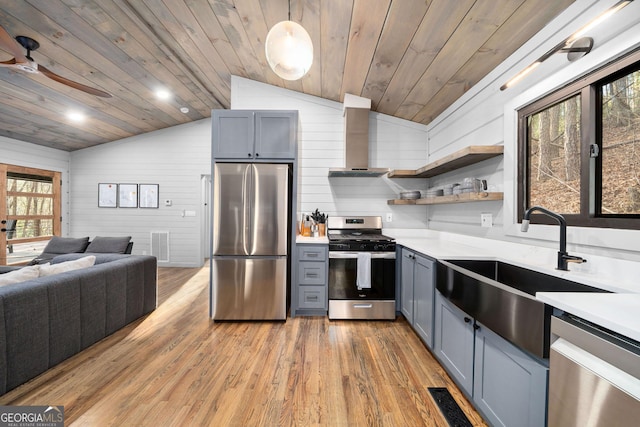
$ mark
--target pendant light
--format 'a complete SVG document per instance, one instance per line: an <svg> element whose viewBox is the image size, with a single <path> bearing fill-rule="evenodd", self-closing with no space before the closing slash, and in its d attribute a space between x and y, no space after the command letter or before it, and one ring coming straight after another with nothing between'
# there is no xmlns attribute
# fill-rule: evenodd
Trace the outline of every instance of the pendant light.
<svg viewBox="0 0 640 427"><path fill-rule="evenodd" d="M313 61L313 47L311 39L306 30L299 24L291 21L290 4L289 0L289 20L280 22L273 26L267 35L265 42L265 54L270 67L278 76L286 80L297 80L304 76L309 70Z"/></svg>

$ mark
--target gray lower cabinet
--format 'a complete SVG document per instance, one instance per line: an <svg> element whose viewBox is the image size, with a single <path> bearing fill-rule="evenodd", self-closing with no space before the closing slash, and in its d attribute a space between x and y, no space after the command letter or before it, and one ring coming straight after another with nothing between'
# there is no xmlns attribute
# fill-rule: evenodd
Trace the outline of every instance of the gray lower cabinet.
<svg viewBox="0 0 640 427"><path fill-rule="evenodd" d="M471 397L473 390L473 376L474 338L473 319L446 299L436 290L435 301L435 318L434 351L441 363L461 388Z"/></svg>
<svg viewBox="0 0 640 427"><path fill-rule="evenodd" d="M545 426L546 420L546 405L548 368L529 357L516 347L479 323L475 335L474 381L473 392L473 400L477 407L491 424L497 426Z"/></svg>
<svg viewBox="0 0 640 427"><path fill-rule="evenodd" d="M328 307L328 245L303 244L296 244L297 256L297 263L293 286L291 316L308 314L313 315L326 314Z"/></svg>
<svg viewBox="0 0 640 427"><path fill-rule="evenodd" d="M414 324L413 316L414 296L414 267L415 263L414 259L415 253L405 248L401 248L401 277L400 304L401 312L409 323L412 325Z"/></svg>
<svg viewBox="0 0 640 427"><path fill-rule="evenodd" d="M296 158L298 115L297 111L237 110L214 110L212 114L212 155L214 159L252 160L261 159L292 159Z"/></svg>
<svg viewBox="0 0 640 427"><path fill-rule="evenodd" d="M433 260L417 254L415 255L414 278L414 328L418 334L429 348L433 348L434 342L433 334L435 277L436 264Z"/></svg>
<svg viewBox="0 0 640 427"><path fill-rule="evenodd" d="M546 404L548 373L548 367L542 362L531 357L462 311L436 291L435 324L435 345L434 352L441 363L461 388L472 400L475 406L491 426L541 427L546 425Z"/></svg>
<svg viewBox="0 0 640 427"><path fill-rule="evenodd" d="M401 312L427 346L433 349L433 327L434 305L435 273L435 261L425 256L402 247L401 252Z"/></svg>

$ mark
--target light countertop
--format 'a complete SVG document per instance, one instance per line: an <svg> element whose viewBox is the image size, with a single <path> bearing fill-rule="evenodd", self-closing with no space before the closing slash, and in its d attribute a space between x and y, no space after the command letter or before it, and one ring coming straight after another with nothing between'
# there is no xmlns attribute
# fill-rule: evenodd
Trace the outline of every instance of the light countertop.
<svg viewBox="0 0 640 427"><path fill-rule="evenodd" d="M536 294L536 298L552 306L633 339L640 341L640 299L640 294L605 294L589 293L551 292L540 292Z"/></svg>
<svg viewBox="0 0 640 427"><path fill-rule="evenodd" d="M614 293L595 293L543 292L536 295L539 300L557 308L614 331L640 342L640 284L637 280L640 263L620 260L599 256L587 255L588 262L584 264L571 264L568 271L559 271L555 269L555 259L557 250L470 236L459 235L428 230L384 229L383 233L395 238L398 244L439 260L466 259L493 259L506 262L543 273L563 278L605 290Z"/></svg>
<svg viewBox="0 0 640 427"><path fill-rule="evenodd" d="M307 236L296 235L296 244L327 244L327 246L329 242L328 237L324 236L318 237L305 237Z"/></svg>

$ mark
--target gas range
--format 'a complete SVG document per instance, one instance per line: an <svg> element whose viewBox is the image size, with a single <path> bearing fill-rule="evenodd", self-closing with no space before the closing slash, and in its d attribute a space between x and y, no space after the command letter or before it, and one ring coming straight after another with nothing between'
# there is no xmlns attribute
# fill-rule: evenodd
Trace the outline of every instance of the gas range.
<svg viewBox="0 0 640 427"><path fill-rule="evenodd" d="M381 234L382 225L382 221L381 217L368 216L366 217L329 217L327 225L329 244L329 251L350 251L373 252L393 252L396 248L395 239Z"/></svg>
<svg viewBox="0 0 640 427"><path fill-rule="evenodd" d="M394 239L382 234L382 218L378 216L348 217L328 217L327 230L329 242L329 276L328 281L329 319L395 319L396 312L395 301L395 272L396 244Z"/></svg>

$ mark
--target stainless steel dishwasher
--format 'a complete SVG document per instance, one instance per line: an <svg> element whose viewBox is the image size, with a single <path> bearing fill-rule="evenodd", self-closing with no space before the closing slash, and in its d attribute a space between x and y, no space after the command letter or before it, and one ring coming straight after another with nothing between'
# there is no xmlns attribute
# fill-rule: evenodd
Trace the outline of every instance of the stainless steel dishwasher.
<svg viewBox="0 0 640 427"><path fill-rule="evenodd" d="M551 341L549 383L548 427L557 427L638 426L640 422L640 343L619 335L578 318L565 314L551 319Z"/></svg>

